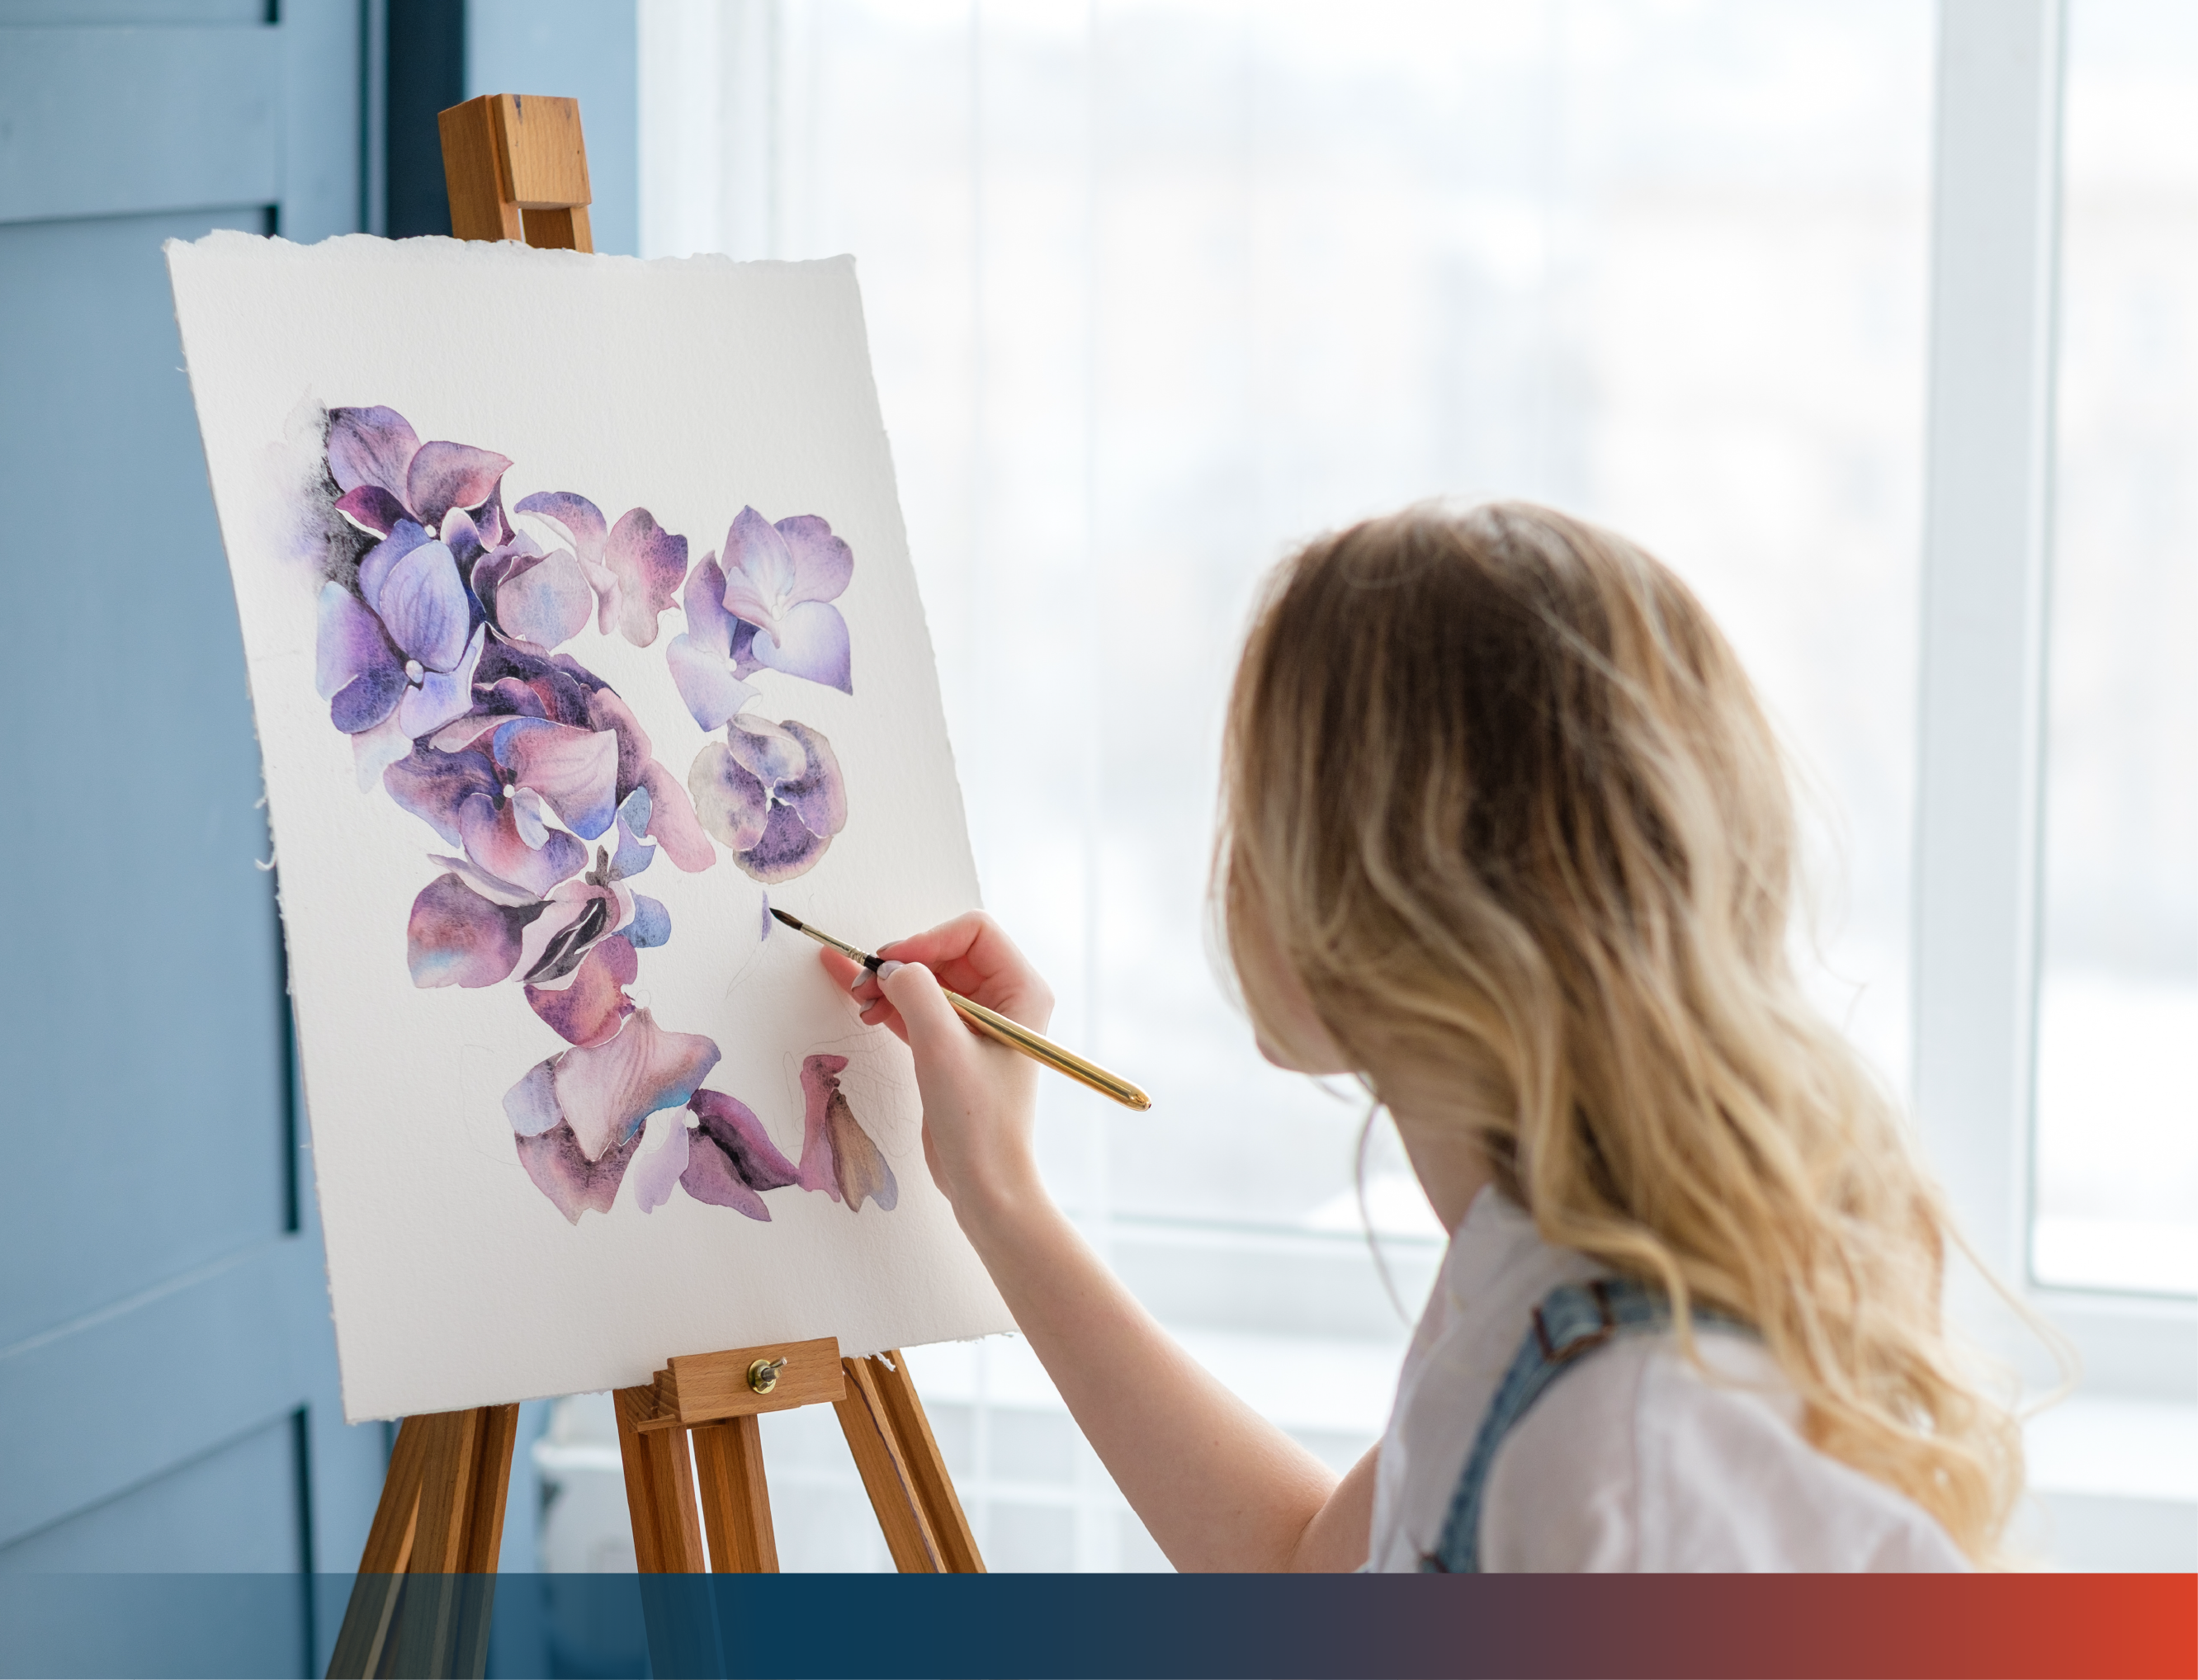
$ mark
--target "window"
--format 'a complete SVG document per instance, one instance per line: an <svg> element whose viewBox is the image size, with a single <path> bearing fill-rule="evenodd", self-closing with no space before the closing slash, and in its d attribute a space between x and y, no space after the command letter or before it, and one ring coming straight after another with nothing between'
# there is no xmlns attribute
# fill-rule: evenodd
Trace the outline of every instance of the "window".
<svg viewBox="0 0 2198 1680"><path fill-rule="evenodd" d="M2047 1283L2198 1295L2198 14L2166 0L2075 0L2069 16L2065 125L2055 526L2048 629L2044 955L2038 1043L2035 1275Z"/></svg>
<svg viewBox="0 0 2198 1680"><path fill-rule="evenodd" d="M1925 1136L1983 1251L2004 1276L2026 1274L2031 1060L2042 625L2059 0L1428 0L1276 6L1241 0L641 0L643 253L859 257L876 368L988 899L1055 984L1059 1032L1154 1092L1143 1118L1049 1080L1040 1122L1050 1178L1136 1290L1240 1392L1339 1464L1376 1434L1404 1331L1365 1248L1349 1175L1360 1106L1265 1068L1213 975L1201 905L1224 684L1257 577L1296 540L1423 496L1525 496L1560 503L1637 537L1689 578L1736 642L1804 770L1818 910L1806 964L1825 1004L1916 1103ZM2187 217L2190 155L2175 102L2086 91L2134 65L2156 90L2173 55L2087 47L2088 8L2145 37L2172 3L2075 0L2063 462L2037 1204L2038 1276L2057 1283L2123 1284L2106 1255L2144 1219L2172 1235L2194 1204L2187 1143L2179 1181L2066 1167L2059 1068L2101 1084L2082 985L2143 984L2162 1011L2195 994L2184 826L2082 843L2102 799L2189 798L2189 531L2180 365L2130 352L2129 288L2160 299L2146 331L2185 352L2189 247L2114 233ZM1137 1567L1157 1556L1019 1346L925 1353L917 1368L987 1555L999 1567ZM2198 1509L2198 1460L2172 1447L2198 1415L2198 1334L2172 1303L2138 1316L2090 1294L2038 1296L2077 1334L2121 1412L2061 1412L2040 1460L2058 1497L2148 1495L2144 1513L2065 1506L2057 1555L2175 1561ZM1440 1235L1398 1158L1375 1139L1368 1200L1407 1310L1431 1280ZM853 1494L829 1442L780 1433L772 1474ZM2184 619L2154 627L2149 664L2113 640L2134 587L2157 602L2172 575ZM2158 1161L2192 1130L2184 1118L2127 1122L2119 1147ZM2173 693L2184 721L2130 735L2116 711ZM843 1542L787 1536L788 1563L858 1564ZM2164 962L2113 943L2118 916L2178 954ZM1360 1373L1325 1396L1302 1379L1315 1366Z"/></svg>

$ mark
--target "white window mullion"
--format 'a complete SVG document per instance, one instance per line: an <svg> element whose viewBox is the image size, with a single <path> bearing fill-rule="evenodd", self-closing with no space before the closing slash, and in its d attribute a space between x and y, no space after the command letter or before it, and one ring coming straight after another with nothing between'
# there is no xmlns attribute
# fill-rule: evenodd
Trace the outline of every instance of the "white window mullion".
<svg viewBox="0 0 2198 1680"><path fill-rule="evenodd" d="M1949 1188L1961 1225L1986 1264L2011 1283L2026 1277L2029 1217L2028 1131L2036 965L2044 611L2049 526L2062 0L1942 0L1935 154L1914 940L1915 1097L1924 1142Z"/></svg>

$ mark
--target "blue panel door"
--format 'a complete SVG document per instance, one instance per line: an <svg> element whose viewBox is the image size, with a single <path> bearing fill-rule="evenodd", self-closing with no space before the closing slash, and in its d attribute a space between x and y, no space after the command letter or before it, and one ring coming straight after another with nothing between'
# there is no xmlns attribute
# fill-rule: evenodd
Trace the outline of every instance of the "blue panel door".
<svg viewBox="0 0 2198 1680"><path fill-rule="evenodd" d="M160 243L228 226L311 241L360 226L364 126L363 0L0 0L0 578L10 631L0 664L1 878L9 882L0 985L0 1571L352 1569L383 1468L384 1432L342 1425L305 1130L296 1107L282 962L241 643L174 324ZM305 1663L326 1648L301 1578L294 1624L270 1630Z"/></svg>

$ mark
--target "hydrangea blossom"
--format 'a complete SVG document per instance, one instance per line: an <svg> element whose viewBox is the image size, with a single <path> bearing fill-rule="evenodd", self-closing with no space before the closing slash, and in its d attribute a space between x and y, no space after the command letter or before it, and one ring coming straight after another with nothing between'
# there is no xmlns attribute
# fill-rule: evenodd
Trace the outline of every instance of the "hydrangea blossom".
<svg viewBox="0 0 2198 1680"><path fill-rule="evenodd" d="M739 672L773 668L850 690L845 621L829 602L846 587L852 557L820 518L768 525L750 508L734 524L723 569L713 555L688 579L686 541L637 508L608 526L595 503L568 491L530 495L515 506L553 540L515 529L501 501L507 456L417 434L392 409L360 406L330 412L325 466L337 493L317 619L316 686L366 774L444 843L406 924L406 959L416 986L479 988L515 982L534 1014L568 1046L523 1075L504 1100L521 1166L568 1221L611 1208L629 1175L638 1208L651 1212L682 1187L695 1199L768 1220L762 1191L792 1187L891 1208L893 1175L837 1088L844 1057L811 1056L802 1073L808 1112L800 1165L789 1162L751 1108L700 1085L721 1058L708 1037L666 1030L631 996L642 952L670 939L668 910L631 885L662 853L689 874L714 865L713 833L759 880L783 880L811 866L847 817L838 763L821 733L741 713L755 691ZM728 735L689 775L704 809L665 767L626 701L562 647L589 625L647 647L685 581L690 626L669 651L683 699Z"/></svg>
<svg viewBox="0 0 2198 1680"><path fill-rule="evenodd" d="M793 720L777 724L743 712L727 721L724 741L706 744L690 768L689 786L701 826L733 852L738 866L767 886L789 880L812 867L847 821L847 803L839 764L829 741L820 732Z"/></svg>

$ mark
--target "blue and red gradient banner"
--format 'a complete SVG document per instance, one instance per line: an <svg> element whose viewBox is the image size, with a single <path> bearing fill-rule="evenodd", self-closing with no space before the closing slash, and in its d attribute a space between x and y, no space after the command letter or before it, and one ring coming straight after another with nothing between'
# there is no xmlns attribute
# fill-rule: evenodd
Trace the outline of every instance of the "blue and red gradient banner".
<svg viewBox="0 0 2198 1680"><path fill-rule="evenodd" d="M1751 1677L1751 1680L2198 1680L2198 1576L1755 1577L670 1577L526 1575L496 1580L488 1674L827 1677ZM349 1596L351 1578L216 1575L0 1576L0 1677L288 1675L317 1672Z"/></svg>

